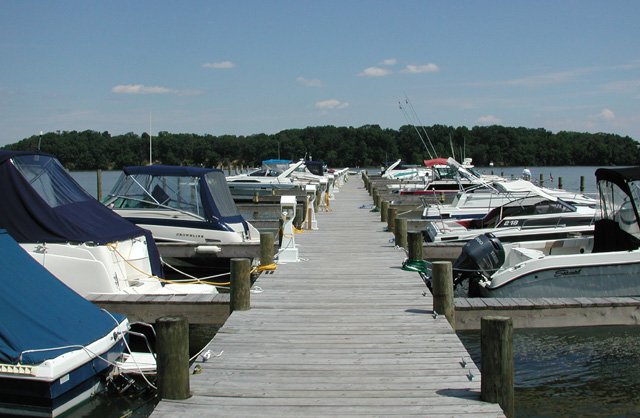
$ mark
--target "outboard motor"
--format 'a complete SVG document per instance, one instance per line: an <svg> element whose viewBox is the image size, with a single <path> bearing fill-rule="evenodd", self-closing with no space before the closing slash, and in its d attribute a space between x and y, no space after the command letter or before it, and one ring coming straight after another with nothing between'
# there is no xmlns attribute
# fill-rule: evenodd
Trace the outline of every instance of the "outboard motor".
<svg viewBox="0 0 640 418"><path fill-rule="evenodd" d="M462 249L462 253L454 263L453 268L454 286L465 280L482 275L488 277L492 275L505 261L505 252L500 240L491 233L485 233L474 238L467 242Z"/></svg>

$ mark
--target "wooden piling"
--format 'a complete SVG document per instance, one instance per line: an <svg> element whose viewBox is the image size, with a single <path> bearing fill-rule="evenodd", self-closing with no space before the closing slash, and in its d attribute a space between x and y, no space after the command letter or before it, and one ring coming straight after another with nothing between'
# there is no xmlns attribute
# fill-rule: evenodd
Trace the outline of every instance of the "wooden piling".
<svg viewBox="0 0 640 418"><path fill-rule="evenodd" d="M580 176L580 186L579 190L580 192L584 192L585 190L585 178L584 176Z"/></svg>
<svg viewBox="0 0 640 418"><path fill-rule="evenodd" d="M187 319L180 316L174 317L162 317L155 320L156 342L157 366L157 377L158 393L161 399L183 400L190 397L189 374L189 328Z"/></svg>
<svg viewBox="0 0 640 418"><path fill-rule="evenodd" d="M373 201L374 207L379 208L379 194L376 188L372 192Z"/></svg>
<svg viewBox="0 0 640 418"><path fill-rule="evenodd" d="M397 218L397 208L389 207L388 206L387 213L387 230L393 233L395 233L395 226Z"/></svg>
<svg viewBox="0 0 640 418"><path fill-rule="evenodd" d="M249 259L243 258L233 258L231 261L230 277L231 275L230 298L230 312L237 310L241 311L250 309L250 270L251 264Z"/></svg>
<svg viewBox="0 0 640 418"><path fill-rule="evenodd" d="M445 261L436 261L432 263L432 284L433 306L433 310L439 314L445 315L451 325L455 329L455 309L453 293L453 285L452 266L451 262Z"/></svg>
<svg viewBox="0 0 640 418"><path fill-rule="evenodd" d="M563 181L562 177L558 177L558 188L561 189L563 188Z"/></svg>
<svg viewBox="0 0 640 418"><path fill-rule="evenodd" d="M98 169L96 174L97 188L97 192L96 197L98 201L102 201L102 173L101 169Z"/></svg>
<svg viewBox="0 0 640 418"><path fill-rule="evenodd" d="M481 400L500 404L506 416L514 417L514 373L512 340L513 334L513 327L511 318L502 316L489 316L481 318L481 365L482 369L481 392Z"/></svg>
<svg viewBox="0 0 640 418"><path fill-rule="evenodd" d="M270 265L274 263L274 255L273 251L274 247L274 237L273 233L269 232L260 232L260 265L265 266Z"/></svg>
<svg viewBox="0 0 640 418"><path fill-rule="evenodd" d="M407 236L408 246L408 256L409 260L423 260L423 238L421 232L408 232Z"/></svg>
<svg viewBox="0 0 640 418"><path fill-rule="evenodd" d="M383 222L387 222L387 221L389 202L385 200L382 200L380 204L380 221Z"/></svg>
<svg viewBox="0 0 640 418"><path fill-rule="evenodd" d="M296 210L296 211L293 224L296 228L301 228L303 221L304 215L304 211Z"/></svg>
<svg viewBox="0 0 640 418"><path fill-rule="evenodd" d="M395 241L396 246L407 249L408 245L407 240L408 242L407 225L407 218L397 218L395 222L395 227L394 231Z"/></svg>
<svg viewBox="0 0 640 418"><path fill-rule="evenodd" d="M313 209L311 205L310 204L307 210L307 228L308 230L312 230L313 221L312 216L313 218Z"/></svg>
<svg viewBox="0 0 640 418"><path fill-rule="evenodd" d="M543 173L540 173L539 176L539 185L540 187L544 187L544 177Z"/></svg>

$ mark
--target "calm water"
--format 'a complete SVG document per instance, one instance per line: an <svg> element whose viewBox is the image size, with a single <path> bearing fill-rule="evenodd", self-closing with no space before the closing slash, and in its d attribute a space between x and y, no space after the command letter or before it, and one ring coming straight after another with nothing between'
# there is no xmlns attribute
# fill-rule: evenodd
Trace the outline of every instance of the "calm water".
<svg viewBox="0 0 640 418"><path fill-rule="evenodd" d="M576 328L515 330L513 341L515 372L514 374L516 417L640 417L640 327L598 327L594 328ZM459 336L476 363L480 368L480 332L460 332Z"/></svg>
<svg viewBox="0 0 640 418"><path fill-rule="evenodd" d="M595 328L572 328L533 330L515 330L514 336L516 416L524 417L640 417L640 327L599 327ZM73 417L104 416L128 416L140 418L148 416L155 405L154 400L121 398L98 398L88 406L69 415ZM563 188L572 191L579 191L580 175L585 177L585 193L596 193L595 174L596 167L528 167L532 174L532 178L537 181L542 173L546 186L557 187L558 178L562 177ZM466 332L459 335L476 363L480 366L479 332ZM73 172L73 176L89 193L96 196L96 172ZM479 167L478 171L517 178L525 167ZM121 173L116 171L102 172L103 195L107 194Z"/></svg>

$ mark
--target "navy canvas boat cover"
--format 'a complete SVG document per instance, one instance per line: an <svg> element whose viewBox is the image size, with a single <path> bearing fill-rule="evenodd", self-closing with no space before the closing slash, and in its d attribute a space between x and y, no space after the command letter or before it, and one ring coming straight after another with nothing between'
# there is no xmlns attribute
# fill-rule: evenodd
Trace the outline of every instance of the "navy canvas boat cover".
<svg viewBox="0 0 640 418"><path fill-rule="evenodd" d="M23 243L46 242L55 243L78 242L92 242L99 245L146 235L153 272L162 278L162 269L158 251L150 233L119 216L92 197L70 176L56 158L51 155L32 152L0 151L0 190L3 201L0 207L0 228L6 229L16 241Z"/></svg>
<svg viewBox="0 0 640 418"><path fill-rule="evenodd" d="M81 346L85 346L109 334L125 317L116 313L112 316L91 303L66 286L23 250L7 232L0 229L0 279L3 290L0 295L0 363L9 364L38 364L49 358L54 358L66 352L76 350ZM58 347L69 347L48 351L23 353L28 350L40 350Z"/></svg>

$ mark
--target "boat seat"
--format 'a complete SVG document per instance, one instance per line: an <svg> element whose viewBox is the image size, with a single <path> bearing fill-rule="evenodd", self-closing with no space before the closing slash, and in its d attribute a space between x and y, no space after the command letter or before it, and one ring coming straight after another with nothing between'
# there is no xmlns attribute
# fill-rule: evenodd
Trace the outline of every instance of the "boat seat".
<svg viewBox="0 0 640 418"><path fill-rule="evenodd" d="M165 206L170 199L170 196L158 185L156 185L153 190L152 192L152 196L158 203Z"/></svg>

